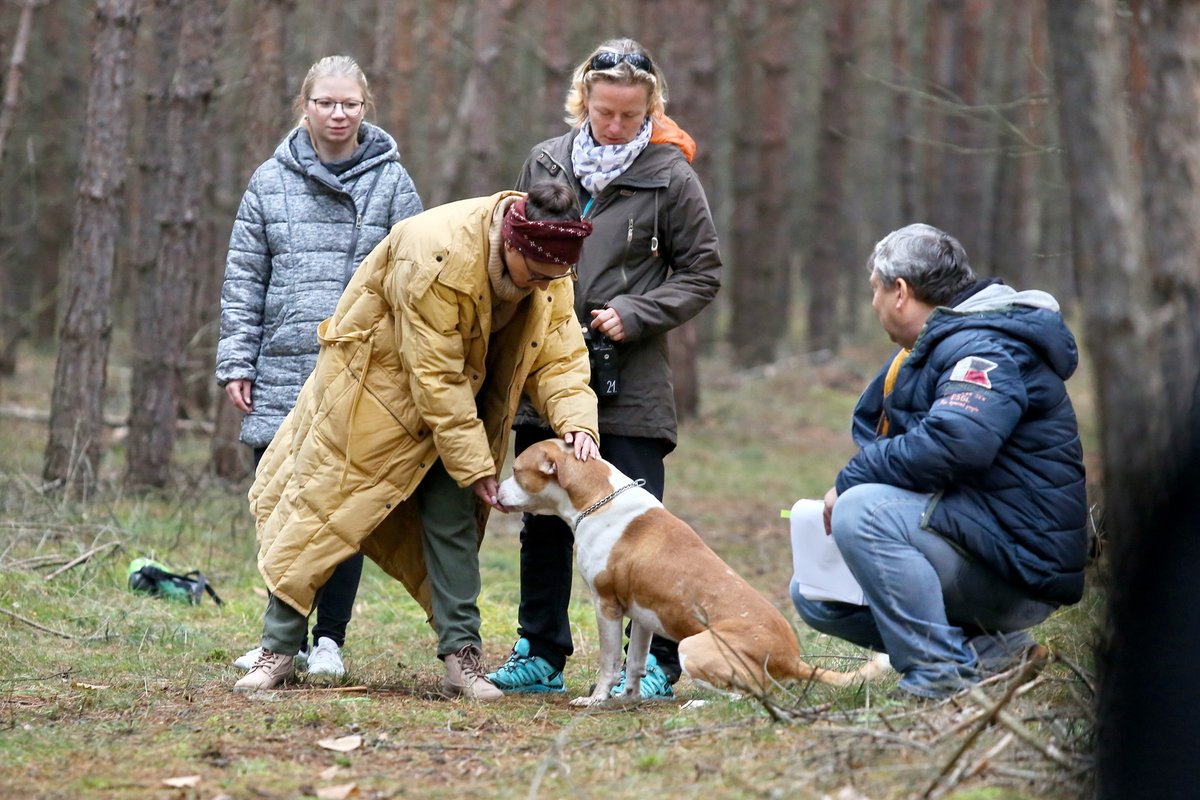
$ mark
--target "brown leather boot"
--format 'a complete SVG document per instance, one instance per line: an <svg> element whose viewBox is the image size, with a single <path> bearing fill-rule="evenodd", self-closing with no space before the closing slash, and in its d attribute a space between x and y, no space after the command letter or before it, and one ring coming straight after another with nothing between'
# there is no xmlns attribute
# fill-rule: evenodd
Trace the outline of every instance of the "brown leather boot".
<svg viewBox="0 0 1200 800"><path fill-rule="evenodd" d="M456 652L445 656L446 675L442 682L443 692L450 696L459 696L478 701L494 700L503 697L503 692L488 679L481 650L473 645L466 645Z"/></svg>

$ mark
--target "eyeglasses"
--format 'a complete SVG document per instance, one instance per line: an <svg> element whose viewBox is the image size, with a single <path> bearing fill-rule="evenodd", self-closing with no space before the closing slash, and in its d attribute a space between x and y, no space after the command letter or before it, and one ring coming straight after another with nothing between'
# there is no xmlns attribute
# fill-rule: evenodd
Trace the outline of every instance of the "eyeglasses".
<svg viewBox="0 0 1200 800"><path fill-rule="evenodd" d="M598 70L607 70L612 69L624 62L638 70L651 71L652 63L647 55L636 53L619 53L611 51L603 51L594 55L589 64L589 71Z"/></svg>
<svg viewBox="0 0 1200 800"><path fill-rule="evenodd" d="M573 282L577 282L578 278L578 274L576 266L572 265L567 272L554 275L547 275L537 272L529 267L529 262L526 258L526 268L531 281L544 282L550 282L561 279L570 278Z"/></svg>
<svg viewBox="0 0 1200 800"><path fill-rule="evenodd" d="M335 101L329 98L310 98L309 99L316 107L321 114L325 115L333 113L335 108L340 106L345 114L352 117L358 116L363 110L365 106L364 101L356 100Z"/></svg>

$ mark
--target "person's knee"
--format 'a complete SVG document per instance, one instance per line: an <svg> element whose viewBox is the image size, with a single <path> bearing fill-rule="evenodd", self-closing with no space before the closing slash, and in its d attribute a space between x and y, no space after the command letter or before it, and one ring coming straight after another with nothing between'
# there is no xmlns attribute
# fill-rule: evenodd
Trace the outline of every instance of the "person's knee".
<svg viewBox="0 0 1200 800"><path fill-rule="evenodd" d="M915 526L915 521L908 518L909 505L904 498L897 497L897 488L884 484L860 484L849 489L839 496L833 510L831 521L831 534L843 556L850 560L870 543L883 539L907 540L910 526Z"/></svg>
<svg viewBox="0 0 1200 800"><path fill-rule="evenodd" d="M865 524L874 513L876 493L874 484L863 484L852 487L839 496L834 506L831 521L831 535L843 554L856 547L865 529Z"/></svg>

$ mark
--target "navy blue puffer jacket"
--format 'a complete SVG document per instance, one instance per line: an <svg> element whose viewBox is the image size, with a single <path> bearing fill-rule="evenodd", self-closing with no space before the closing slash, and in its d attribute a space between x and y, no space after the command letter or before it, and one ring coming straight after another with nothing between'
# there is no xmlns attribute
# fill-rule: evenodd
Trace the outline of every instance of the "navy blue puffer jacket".
<svg viewBox="0 0 1200 800"><path fill-rule="evenodd" d="M853 434L861 449L840 473L835 484L839 494L857 484L882 483L933 495L921 526L946 538L1037 599L1060 604L1075 603L1082 596L1087 545L1085 475L1076 417L1064 383L1079 363L1076 343L1051 296L1040 291L1018 292L1004 285L989 285L954 308L935 308L896 377L893 391L884 398L885 367L864 392L854 413ZM885 410L889 426L887 436L876 435L876 424Z"/></svg>

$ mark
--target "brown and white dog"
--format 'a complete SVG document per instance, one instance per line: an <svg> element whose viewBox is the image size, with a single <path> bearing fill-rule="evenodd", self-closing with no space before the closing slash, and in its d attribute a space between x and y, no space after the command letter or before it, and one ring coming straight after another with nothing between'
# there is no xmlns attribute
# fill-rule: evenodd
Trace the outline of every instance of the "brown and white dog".
<svg viewBox="0 0 1200 800"><path fill-rule="evenodd" d="M561 440L551 439L528 448L514 462L513 475L501 483L497 500L508 510L560 516L575 532L577 564L593 596L600 642L600 673L593 694L573 700L572 705L592 705L606 701L619 678L624 617L632 620L626 667L625 698L638 698L652 633L678 641L681 667L692 680L722 690L762 692L776 679L814 680L839 686L873 678L887 669L883 656L850 673L816 668L802 661L795 631L773 605L722 561L686 523L669 512L655 497L601 458L580 462Z"/></svg>

